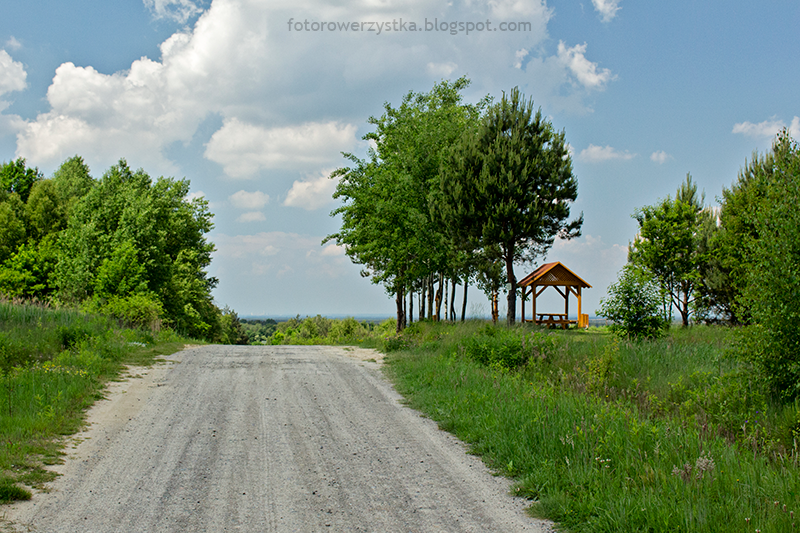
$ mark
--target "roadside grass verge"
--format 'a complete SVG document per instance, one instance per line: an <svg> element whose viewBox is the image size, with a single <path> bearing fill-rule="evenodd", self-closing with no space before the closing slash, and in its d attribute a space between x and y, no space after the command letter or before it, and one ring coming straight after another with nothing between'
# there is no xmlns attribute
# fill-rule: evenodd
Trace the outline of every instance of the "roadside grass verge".
<svg viewBox="0 0 800 533"><path fill-rule="evenodd" d="M110 380L119 379L125 365L151 365L160 357L181 350L185 340L169 330L153 333L149 331L122 328L109 317L85 315L76 311L0 301L0 503L31 498L30 488L44 489L44 484L56 476L44 467L62 462L62 436L76 433L83 426L85 410L101 397L104 385Z"/></svg>
<svg viewBox="0 0 800 533"><path fill-rule="evenodd" d="M670 531L712 532L731 531L792 532L800 506L800 473L795 438L790 438L795 406L772 406L741 364L725 355L730 332L721 327L674 330L662 340L640 343L621 341L601 330L554 332L543 330L494 328L483 324L437 325L421 322L409 328L397 351L388 350L386 371L410 404L462 439L496 472L514 478L514 493L532 500L531 513L556 521L564 529L575 532Z"/></svg>

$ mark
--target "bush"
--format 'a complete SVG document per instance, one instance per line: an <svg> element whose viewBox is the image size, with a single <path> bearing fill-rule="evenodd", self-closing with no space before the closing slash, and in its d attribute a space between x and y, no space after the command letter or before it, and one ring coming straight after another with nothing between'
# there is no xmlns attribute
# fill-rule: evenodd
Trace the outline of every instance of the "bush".
<svg viewBox="0 0 800 533"><path fill-rule="evenodd" d="M147 327L154 330L160 329L160 318L163 314L163 305L156 296L151 293L135 293L124 297L112 296L104 301L99 298L85 301L81 307L84 312L104 314L116 318L131 327Z"/></svg>
<svg viewBox="0 0 800 533"><path fill-rule="evenodd" d="M662 315L660 310L661 300L658 287L654 279L645 271L629 263L623 267L618 281L609 287L607 297L600 301L601 307L597 314L614 322L611 328L617 335L637 338L653 338L662 336L669 323Z"/></svg>
<svg viewBox="0 0 800 533"><path fill-rule="evenodd" d="M527 334L520 330L488 325L480 329L478 333L465 339L460 345L459 350L475 361L492 368L506 370L516 369L526 364L533 357L544 360L549 352L555 347L555 339L546 333L540 332L532 332Z"/></svg>

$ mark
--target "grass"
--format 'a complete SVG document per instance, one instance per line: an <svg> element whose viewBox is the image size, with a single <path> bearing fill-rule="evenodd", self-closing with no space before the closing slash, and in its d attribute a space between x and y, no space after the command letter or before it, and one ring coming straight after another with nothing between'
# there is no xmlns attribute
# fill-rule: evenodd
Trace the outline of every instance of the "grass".
<svg viewBox="0 0 800 533"><path fill-rule="evenodd" d="M85 315L68 309L52 309L38 305L0 301L0 502L31 498L30 488L44 489L44 484L56 476L44 466L61 462L63 436L75 433L83 426L85 410L101 397L105 382L118 378L126 365L150 365L159 357L180 350L185 340L166 330L158 333L121 328L110 318Z"/></svg>
<svg viewBox="0 0 800 533"><path fill-rule="evenodd" d="M563 529L576 532L667 531L715 532L726 531L792 531L795 512L800 512L800 479L796 446L791 430L795 406L776 406L768 402L746 367L726 355L731 333L723 328L674 329L664 340L636 343L618 340L603 330L554 332L486 327L478 323L455 326L420 323L409 329L398 349L387 356L387 372L409 403L469 444L493 470L515 479L514 492L532 500L531 513L556 521Z"/></svg>

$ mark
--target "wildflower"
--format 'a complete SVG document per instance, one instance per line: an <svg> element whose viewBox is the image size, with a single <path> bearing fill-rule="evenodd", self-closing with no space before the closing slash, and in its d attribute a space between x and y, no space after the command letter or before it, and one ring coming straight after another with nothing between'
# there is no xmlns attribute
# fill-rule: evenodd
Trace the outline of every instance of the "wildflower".
<svg viewBox="0 0 800 533"><path fill-rule="evenodd" d="M703 479L705 472L712 472L715 468L715 464L713 459L709 452L706 452L706 454L699 457L696 461L695 468L697 472L696 477L698 479Z"/></svg>

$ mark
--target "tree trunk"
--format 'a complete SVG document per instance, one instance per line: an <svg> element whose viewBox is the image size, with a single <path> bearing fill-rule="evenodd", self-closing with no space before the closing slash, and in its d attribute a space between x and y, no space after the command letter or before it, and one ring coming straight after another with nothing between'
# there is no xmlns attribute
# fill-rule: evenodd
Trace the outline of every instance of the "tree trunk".
<svg viewBox="0 0 800 533"><path fill-rule="evenodd" d="M440 273L438 282L438 286L436 292L436 307L434 320L440 322L443 291L443 285L444 279L443 274Z"/></svg>
<svg viewBox="0 0 800 533"><path fill-rule="evenodd" d="M447 284L447 279L445 279L444 282L444 318L445 322L449 320L450 320L450 315L447 314L447 305L450 300L449 297L449 290L447 290L451 287Z"/></svg>
<svg viewBox="0 0 800 533"><path fill-rule="evenodd" d="M398 334L402 331L404 323L404 291L402 287L398 287L396 294L396 301L397 317L396 332Z"/></svg>
<svg viewBox="0 0 800 533"><path fill-rule="evenodd" d="M451 281L451 286L450 309L450 320L454 322L456 321L455 301L456 289L456 281L454 277Z"/></svg>
<svg viewBox="0 0 800 533"><path fill-rule="evenodd" d="M419 296L420 308L419 317L421 321L425 318L426 308L426 295L427 281L424 279L421 285L420 298Z"/></svg>
<svg viewBox="0 0 800 533"><path fill-rule="evenodd" d="M498 321L499 317L498 293L497 290L493 290L491 300L491 313L493 324L496 325Z"/></svg>
<svg viewBox="0 0 800 533"><path fill-rule="evenodd" d="M508 304L507 317L507 324L512 327L515 323L516 301L516 281L513 268L514 248L513 245L508 248L506 255L506 263L507 277L509 288L507 299Z"/></svg>
<svg viewBox="0 0 800 533"><path fill-rule="evenodd" d="M682 287L683 299L679 310L681 314L682 322L683 327L689 327L689 295L690 289L685 283Z"/></svg>
<svg viewBox="0 0 800 533"><path fill-rule="evenodd" d="M414 311L413 304L413 290L412 290L410 291L409 292L409 306L408 323L413 323L413 315Z"/></svg>
<svg viewBox="0 0 800 533"><path fill-rule="evenodd" d="M403 299L403 330L407 325L407 311L408 313L407 306L407 301L405 297L405 290L402 295Z"/></svg>
<svg viewBox="0 0 800 533"><path fill-rule="evenodd" d="M461 322L464 322L466 313L467 303L468 285L469 277L465 277L464 284L464 293L462 306L461 317Z"/></svg>
<svg viewBox="0 0 800 533"><path fill-rule="evenodd" d="M433 319L434 313L434 288L433 275L434 274L430 273L427 279L428 287L428 319Z"/></svg>

